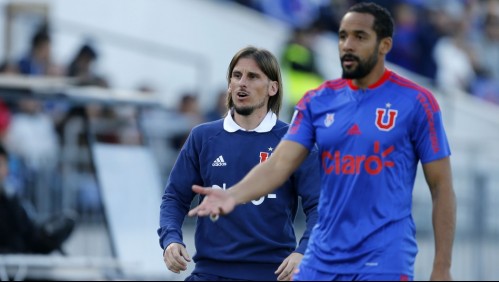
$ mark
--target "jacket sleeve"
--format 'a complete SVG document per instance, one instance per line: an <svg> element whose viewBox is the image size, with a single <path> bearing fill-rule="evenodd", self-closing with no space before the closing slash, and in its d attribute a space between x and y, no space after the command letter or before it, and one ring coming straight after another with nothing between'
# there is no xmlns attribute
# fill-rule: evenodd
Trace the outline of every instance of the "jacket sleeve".
<svg viewBox="0 0 499 282"><path fill-rule="evenodd" d="M294 251L299 253L304 254L307 247L311 232L317 221L318 217L318 213L317 209L320 195L320 164L318 156L317 148L314 146L308 157L294 174L295 187L297 188L298 195L301 199L302 208L306 218L306 228L300 240L297 249Z"/></svg>
<svg viewBox="0 0 499 282"><path fill-rule="evenodd" d="M160 226L157 232L159 236L159 240L160 246L164 249L171 243L175 242L183 244L182 225L187 214L195 194L192 190L192 185L196 183L202 183L201 180L198 153L198 149L195 145L194 131L192 131L181 150L177 159L171 172L162 198L162 202L160 208Z"/></svg>

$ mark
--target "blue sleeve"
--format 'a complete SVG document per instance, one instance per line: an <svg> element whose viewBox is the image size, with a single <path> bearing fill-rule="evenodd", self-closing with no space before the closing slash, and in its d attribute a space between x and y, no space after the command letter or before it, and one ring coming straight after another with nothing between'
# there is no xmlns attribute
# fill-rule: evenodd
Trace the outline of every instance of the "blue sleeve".
<svg viewBox="0 0 499 282"><path fill-rule="evenodd" d="M444 128L441 112L438 103L431 93L418 93L417 99L419 103L415 111L415 126L413 127L411 139L415 146L418 156L423 164L449 156L451 154L449 145Z"/></svg>
<svg viewBox="0 0 499 282"><path fill-rule="evenodd" d="M315 142L315 129L313 123L313 119L312 114L310 110L311 99L317 94L313 91L308 91L304 96L297 105L294 112L290 126L286 134L282 139L285 140L294 141L301 144L312 152Z"/></svg>
<svg viewBox="0 0 499 282"><path fill-rule="evenodd" d="M196 147L193 131L189 136L180 152L180 153L170 174L162 199L160 210L160 227L157 231L161 247L165 249L169 244L174 242L184 244L181 228L195 194L192 190L192 185L201 183L200 168L199 164L198 151Z"/></svg>
<svg viewBox="0 0 499 282"><path fill-rule="evenodd" d="M311 232L317 221L318 217L318 213L317 209L320 195L320 165L316 146L314 146L308 157L295 173L294 175L295 187L297 187L297 192L301 199L303 211L306 217L306 228L300 240L297 248L295 251L303 255L307 247Z"/></svg>

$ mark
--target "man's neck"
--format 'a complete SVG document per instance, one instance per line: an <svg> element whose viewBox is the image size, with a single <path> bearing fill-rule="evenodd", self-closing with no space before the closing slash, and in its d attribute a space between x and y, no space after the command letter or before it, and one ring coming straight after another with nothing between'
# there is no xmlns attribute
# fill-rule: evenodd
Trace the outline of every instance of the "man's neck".
<svg viewBox="0 0 499 282"><path fill-rule="evenodd" d="M372 70L369 74L362 78L352 80L352 83L356 86L361 89L365 89L379 81L383 75L385 71L385 67L383 63L378 63Z"/></svg>
<svg viewBox="0 0 499 282"><path fill-rule="evenodd" d="M247 116L245 116L238 114L235 110L231 113L234 121L242 128L246 130L247 131L251 131L258 127L260 124L264 119L267 113L263 107L261 110L256 110L251 114Z"/></svg>

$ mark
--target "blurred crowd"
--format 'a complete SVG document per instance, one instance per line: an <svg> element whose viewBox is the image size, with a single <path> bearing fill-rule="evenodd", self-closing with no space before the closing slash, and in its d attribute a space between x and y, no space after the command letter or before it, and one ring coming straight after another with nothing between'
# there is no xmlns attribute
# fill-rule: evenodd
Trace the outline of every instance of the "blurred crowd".
<svg viewBox="0 0 499 282"><path fill-rule="evenodd" d="M373 0L389 9L395 20L396 27L393 48L387 56L387 60L427 79L446 94L450 96L467 93L499 105L499 1L493 0ZM259 0L232 0L273 18L281 20L296 30L295 34L299 33L318 34L326 32L337 33L341 16L352 4L364 1L354 0L280 0L271 1ZM313 52L313 45L302 44Z"/></svg>
<svg viewBox="0 0 499 282"><path fill-rule="evenodd" d="M214 101L214 109L204 113L199 104L199 98L197 93L187 91L178 95L178 105L171 109L159 104L143 105L131 103L125 104L108 103L105 99L91 99L80 101L71 101L62 97L46 97L31 95L28 91L20 95L4 95L0 92L0 144L8 153L9 174L2 182L7 194L21 198L28 211L42 221L69 210L77 211L81 215L80 219L92 222L102 220L102 208L96 172L92 159L91 145L96 142L126 145L150 146L160 169L161 176L164 184L175 158L192 128L201 122L220 118L224 115L225 89L219 95L220 101ZM99 54L97 48L92 41L86 40L75 50L74 55L66 66L57 65L54 59L51 30L47 24L43 24L32 34L27 52L19 58L1 63L0 75L4 77L49 78L62 78L70 85L95 89L95 93L109 94L113 87L104 74L96 73ZM158 98L155 88L150 85L137 85L136 94Z"/></svg>

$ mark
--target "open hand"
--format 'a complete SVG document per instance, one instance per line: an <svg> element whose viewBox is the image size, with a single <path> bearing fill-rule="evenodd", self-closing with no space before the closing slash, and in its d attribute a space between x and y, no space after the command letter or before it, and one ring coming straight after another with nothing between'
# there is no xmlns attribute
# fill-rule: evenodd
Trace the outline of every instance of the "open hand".
<svg viewBox="0 0 499 282"><path fill-rule="evenodd" d="M225 190L208 188L209 187L203 187L196 185L192 186L193 191L201 195L205 195L203 201L196 207L189 211L188 216L206 216L210 215L212 219L216 218L220 215L224 215L230 213L234 208L236 203L233 197Z"/></svg>

